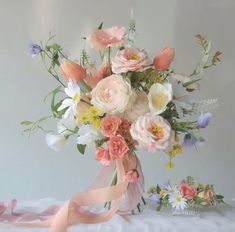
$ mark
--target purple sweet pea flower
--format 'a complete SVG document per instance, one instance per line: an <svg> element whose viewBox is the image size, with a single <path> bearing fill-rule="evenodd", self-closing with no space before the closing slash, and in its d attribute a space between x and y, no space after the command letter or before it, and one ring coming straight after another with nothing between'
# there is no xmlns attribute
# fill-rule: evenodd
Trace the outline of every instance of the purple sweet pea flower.
<svg viewBox="0 0 235 232"><path fill-rule="evenodd" d="M189 147L195 144L196 144L197 140L195 137L189 134L186 134L184 137L183 146L185 147Z"/></svg>
<svg viewBox="0 0 235 232"><path fill-rule="evenodd" d="M198 117L197 121L197 125L201 128L204 128L208 126L209 123L212 116L212 114L210 113L203 113Z"/></svg>
<svg viewBox="0 0 235 232"><path fill-rule="evenodd" d="M160 198L158 194L154 193L151 195L151 200L157 203L161 202L160 201Z"/></svg>
<svg viewBox="0 0 235 232"><path fill-rule="evenodd" d="M34 57L40 53L41 53L42 49L39 45L32 43L30 43L29 46L29 56L30 54L33 58Z"/></svg>

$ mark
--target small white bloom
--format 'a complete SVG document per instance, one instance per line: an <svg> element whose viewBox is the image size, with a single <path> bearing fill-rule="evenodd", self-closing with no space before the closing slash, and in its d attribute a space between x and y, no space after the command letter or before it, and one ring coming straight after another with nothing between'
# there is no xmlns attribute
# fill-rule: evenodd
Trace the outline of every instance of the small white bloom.
<svg viewBox="0 0 235 232"><path fill-rule="evenodd" d="M171 204L173 209L174 207L177 210L182 210L187 207L187 200L184 198L179 194L170 194L169 197L169 201Z"/></svg>
<svg viewBox="0 0 235 232"><path fill-rule="evenodd" d="M58 109L60 111L66 108L68 108L67 109L64 115L64 118L74 118L72 117L76 114L77 108L77 106L80 101L81 95L81 91L79 86L75 83L70 80L68 83L68 87L64 90L66 94L69 98L67 98L63 101L61 105Z"/></svg>
<svg viewBox="0 0 235 232"><path fill-rule="evenodd" d="M76 119L72 118L64 118L62 119L58 122L57 127L58 134L66 135L71 134L71 131L74 131L78 125L78 121Z"/></svg>
<svg viewBox="0 0 235 232"><path fill-rule="evenodd" d="M173 93L172 91L172 87L170 83L166 83L162 84L158 83L156 83L151 86L148 96L149 106L149 107L152 114L157 115L158 115L164 112L166 109L167 104L172 100Z"/></svg>
<svg viewBox="0 0 235 232"><path fill-rule="evenodd" d="M52 133L48 133L47 135L46 133L46 142L50 148L54 150L55 151L59 151L64 148L64 147L66 143L66 138L62 135L57 135Z"/></svg>
<svg viewBox="0 0 235 232"><path fill-rule="evenodd" d="M165 191L166 195L179 194L180 194L179 189L178 191L178 186L177 185L171 186L170 184L165 187Z"/></svg>
<svg viewBox="0 0 235 232"><path fill-rule="evenodd" d="M79 129L79 134L77 138L77 144L89 145L90 144L96 140L101 138L101 134L96 130L91 127L91 125L82 125Z"/></svg>

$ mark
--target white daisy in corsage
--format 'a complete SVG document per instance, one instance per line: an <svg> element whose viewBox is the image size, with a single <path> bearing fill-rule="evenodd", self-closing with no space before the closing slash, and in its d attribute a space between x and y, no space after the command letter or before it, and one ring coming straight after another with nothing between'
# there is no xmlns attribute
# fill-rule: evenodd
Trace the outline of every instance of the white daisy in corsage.
<svg viewBox="0 0 235 232"><path fill-rule="evenodd" d="M149 107L152 114L157 115L158 115L164 112L166 109L167 104L172 100L173 93L172 91L172 87L170 83L166 83L162 84L158 83L156 83L151 86L151 87L148 94Z"/></svg>
<svg viewBox="0 0 235 232"><path fill-rule="evenodd" d="M173 208L177 210L182 210L187 207L187 200L181 196L182 195L178 192L176 192L172 194L169 194L169 202L171 203L172 207Z"/></svg>
<svg viewBox="0 0 235 232"><path fill-rule="evenodd" d="M67 108L66 112L65 112L63 117L66 118L73 118L77 111L77 106L80 101L81 97L81 92L80 88L77 84L70 80L68 83L68 87L64 90L66 94L69 98L64 99L61 105L58 109L59 111L63 110Z"/></svg>

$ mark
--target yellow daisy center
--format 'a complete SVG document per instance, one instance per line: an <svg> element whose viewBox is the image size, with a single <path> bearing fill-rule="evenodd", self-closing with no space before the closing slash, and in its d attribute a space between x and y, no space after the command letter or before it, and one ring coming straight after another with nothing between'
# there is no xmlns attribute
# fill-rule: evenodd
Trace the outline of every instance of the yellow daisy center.
<svg viewBox="0 0 235 232"><path fill-rule="evenodd" d="M163 93L158 93L153 96L152 97L152 103L154 108L160 108L164 107L167 101L167 96Z"/></svg>
<svg viewBox="0 0 235 232"><path fill-rule="evenodd" d="M161 139L164 135L164 133L163 128L159 127L157 124L153 123L149 129L150 133L152 133L157 139Z"/></svg>
<svg viewBox="0 0 235 232"><path fill-rule="evenodd" d="M74 95L72 99L73 103L76 103L80 98L80 94L78 93Z"/></svg>
<svg viewBox="0 0 235 232"><path fill-rule="evenodd" d="M180 196L176 196L175 200L177 201L175 202L180 202L182 198Z"/></svg>

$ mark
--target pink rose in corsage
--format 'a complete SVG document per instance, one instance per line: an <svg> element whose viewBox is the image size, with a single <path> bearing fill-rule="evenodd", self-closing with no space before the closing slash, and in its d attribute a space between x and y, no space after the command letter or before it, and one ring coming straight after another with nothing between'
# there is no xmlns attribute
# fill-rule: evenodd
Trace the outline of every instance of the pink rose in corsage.
<svg viewBox="0 0 235 232"><path fill-rule="evenodd" d="M124 138L120 135L114 135L116 136L112 136L108 142L109 151L110 155L113 159L119 158L123 158L125 154L129 151L129 148Z"/></svg>
<svg viewBox="0 0 235 232"><path fill-rule="evenodd" d="M95 154L95 158L98 162L99 160L101 164L107 166L110 164L110 159L111 161L110 157L109 152L108 150L101 147L97 147L99 148L96 148Z"/></svg>
<svg viewBox="0 0 235 232"><path fill-rule="evenodd" d="M107 29L94 29L91 33L87 38L87 39L89 42L91 47L97 49L103 49L108 47L112 47L120 45L122 45L125 39L126 28L122 27L115 26Z"/></svg>
<svg viewBox="0 0 235 232"><path fill-rule="evenodd" d="M104 78L106 76L107 76L110 70L110 67L108 63L103 63L100 67L96 69L94 66L95 65L89 65L87 69L87 74L85 80L88 85L92 88L94 88L98 82Z"/></svg>
<svg viewBox="0 0 235 232"><path fill-rule="evenodd" d="M178 187L179 190L182 196L187 199L190 200L197 196L197 189L196 187L185 182L181 182Z"/></svg>
<svg viewBox="0 0 235 232"><path fill-rule="evenodd" d="M172 145L174 141L174 131L172 131L170 125L164 118L160 116L156 116L149 113L139 117L138 118L132 125L130 131L133 139L137 141L141 149L145 149L151 152L154 152L158 150L162 150L166 149Z"/></svg>
<svg viewBox="0 0 235 232"><path fill-rule="evenodd" d="M117 52L116 56L112 59L112 69L113 73L119 74L120 73L124 73L130 71L142 72L143 71L148 68L149 68L150 62L149 62L147 53L136 48L127 48L123 50Z"/></svg>
<svg viewBox="0 0 235 232"><path fill-rule="evenodd" d="M131 86L129 81L124 79L121 75L111 75L101 80L91 92L91 103L95 106L100 109L105 113L114 114L119 113L123 113L125 110L129 101L131 94L132 96L132 91Z"/></svg>
<svg viewBox="0 0 235 232"><path fill-rule="evenodd" d="M86 74L85 73L85 69L84 71L83 67L76 63L70 60L65 60L60 66L60 70L63 76L68 80L72 80L74 82L78 83L84 80Z"/></svg>
<svg viewBox="0 0 235 232"><path fill-rule="evenodd" d="M137 181L139 177L139 174L137 170L135 169L133 169L131 170L126 173L126 175L128 182L133 183Z"/></svg>
<svg viewBox="0 0 235 232"><path fill-rule="evenodd" d="M104 136L109 137L116 135L116 133L118 129L122 122L122 121L119 117L115 116L108 116L104 117L101 121L101 132Z"/></svg>
<svg viewBox="0 0 235 232"><path fill-rule="evenodd" d="M162 49L156 56L153 62L155 68L160 71L164 71L167 70L171 63L174 57L175 53L175 52L174 48L166 47Z"/></svg>

